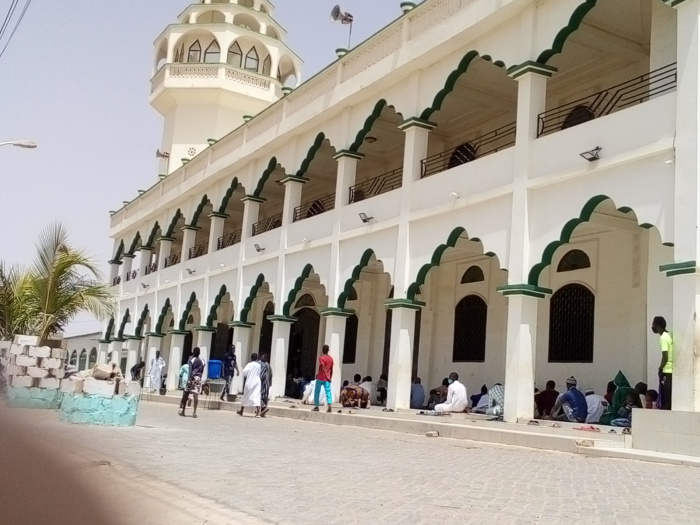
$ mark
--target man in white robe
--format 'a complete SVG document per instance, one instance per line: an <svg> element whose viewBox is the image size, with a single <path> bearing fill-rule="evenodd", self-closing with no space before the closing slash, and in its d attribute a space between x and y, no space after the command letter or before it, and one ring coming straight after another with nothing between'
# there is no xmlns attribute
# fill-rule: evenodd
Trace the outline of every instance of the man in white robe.
<svg viewBox="0 0 700 525"><path fill-rule="evenodd" d="M449 384L447 394L447 398L445 403L439 404L434 407L435 412L441 413L464 412L467 407L469 402L468 393L466 387L458 381L459 377L456 372L452 372L449 376Z"/></svg>
<svg viewBox="0 0 700 525"><path fill-rule="evenodd" d="M164 359L161 356L160 351L156 351L155 357L151 359L149 370L150 385L149 386L150 390L157 390L161 388L163 372L166 364Z"/></svg>
<svg viewBox="0 0 700 525"><path fill-rule="evenodd" d="M258 360L258 355L254 352L251 356L251 360L242 371L243 381L244 381L243 398L241 402L241 407L238 412L238 415L242 416L246 407L255 407L255 416L260 417L261 395L261 366Z"/></svg>
<svg viewBox="0 0 700 525"><path fill-rule="evenodd" d="M302 398L302 404L306 404L310 405L314 403L314 396L316 381L315 379L305 386ZM324 396L320 396L319 401L319 406L325 406L326 401Z"/></svg>

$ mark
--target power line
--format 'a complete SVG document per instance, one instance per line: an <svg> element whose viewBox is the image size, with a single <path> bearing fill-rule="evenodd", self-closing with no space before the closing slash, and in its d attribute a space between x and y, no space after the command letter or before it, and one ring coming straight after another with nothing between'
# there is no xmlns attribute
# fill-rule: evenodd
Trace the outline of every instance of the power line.
<svg viewBox="0 0 700 525"><path fill-rule="evenodd" d="M0 39L3 37L7 27L13 15L18 3L18 0L12 0L10 7L1 27L0 28Z"/></svg>
<svg viewBox="0 0 700 525"><path fill-rule="evenodd" d="M20 25L32 1L33 0L27 0L27 1L16 23L14 28L9 36L7 41L5 45L0 53L0 59L3 56L12 39ZM1 32L0 37L1 39Z"/></svg>

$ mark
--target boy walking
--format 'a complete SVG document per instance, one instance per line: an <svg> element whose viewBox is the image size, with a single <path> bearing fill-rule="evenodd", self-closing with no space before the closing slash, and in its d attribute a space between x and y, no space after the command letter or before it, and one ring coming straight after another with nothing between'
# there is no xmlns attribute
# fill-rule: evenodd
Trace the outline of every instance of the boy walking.
<svg viewBox="0 0 700 525"><path fill-rule="evenodd" d="M328 413L332 412L332 396L331 387L332 375L334 363L333 359L329 354L329 345L324 345L322 349L322 354L319 358L319 367L317 375L314 396L314 407L312 411L319 412L319 398L322 386L325 389Z"/></svg>

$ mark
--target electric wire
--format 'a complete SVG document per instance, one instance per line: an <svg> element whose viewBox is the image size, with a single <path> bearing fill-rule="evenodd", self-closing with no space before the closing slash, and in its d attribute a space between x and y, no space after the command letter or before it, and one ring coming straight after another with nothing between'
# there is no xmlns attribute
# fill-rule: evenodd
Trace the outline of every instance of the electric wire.
<svg viewBox="0 0 700 525"><path fill-rule="evenodd" d="M0 52L0 57L1 59L13 38L23 19L28 9L31 4L32 0L27 0L27 1L17 20L17 21L4 46ZM0 31L0 38L2 38L2 34Z"/></svg>

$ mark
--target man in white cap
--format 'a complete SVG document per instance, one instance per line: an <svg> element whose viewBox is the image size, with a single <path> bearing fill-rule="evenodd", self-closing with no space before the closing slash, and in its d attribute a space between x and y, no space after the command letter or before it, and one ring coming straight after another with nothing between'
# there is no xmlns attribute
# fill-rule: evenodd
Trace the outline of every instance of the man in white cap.
<svg viewBox="0 0 700 525"><path fill-rule="evenodd" d="M593 424L599 423L605 408L608 404L604 397L595 393L592 388L585 389L585 397L588 409L586 423Z"/></svg>
<svg viewBox="0 0 700 525"><path fill-rule="evenodd" d="M577 389L577 380L572 376L566 380L567 391L559 397L551 413L550 419L555 419L559 421L578 423L585 423L588 415L588 406L585 397L582 392ZM555 415L561 410L561 414Z"/></svg>

